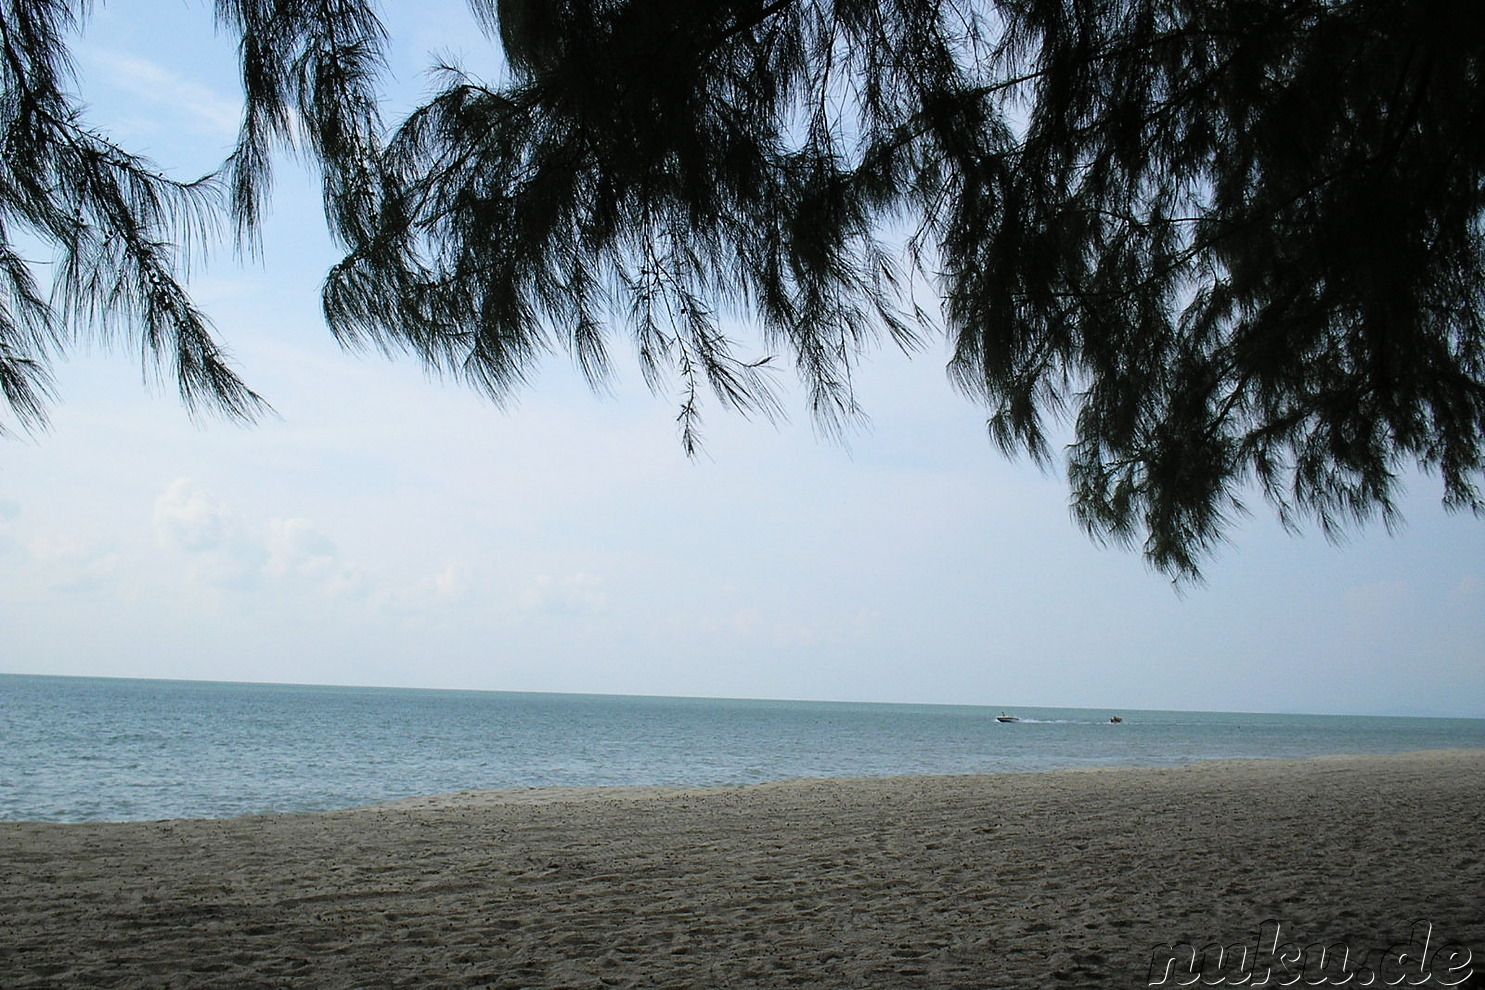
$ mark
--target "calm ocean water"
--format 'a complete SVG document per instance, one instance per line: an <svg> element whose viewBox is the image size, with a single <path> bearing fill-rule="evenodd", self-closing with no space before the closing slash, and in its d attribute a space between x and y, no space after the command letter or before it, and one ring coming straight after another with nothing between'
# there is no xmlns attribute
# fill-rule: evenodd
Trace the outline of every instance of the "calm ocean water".
<svg viewBox="0 0 1485 990"><path fill-rule="evenodd" d="M1225 758L1292 758L1331 754L1376 754L1440 748L1485 748L1485 720L1122 711L1124 724L1109 724L1110 711L1018 708L1021 724L997 724L994 710L982 707L696 699L302 686L0 675L0 820L113 821L319 811L468 789L613 785L740 785L784 778L1016 772L1102 765L1166 765Z"/></svg>

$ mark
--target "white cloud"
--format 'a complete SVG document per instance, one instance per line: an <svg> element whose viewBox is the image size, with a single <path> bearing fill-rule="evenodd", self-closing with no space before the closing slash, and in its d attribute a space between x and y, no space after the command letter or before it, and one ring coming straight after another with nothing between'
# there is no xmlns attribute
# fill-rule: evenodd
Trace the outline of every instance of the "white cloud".
<svg viewBox="0 0 1485 990"><path fill-rule="evenodd" d="M161 545L190 553L202 552L222 548L234 523L224 506L209 494L195 487L189 478L179 478L174 481L157 497L154 507L154 526Z"/></svg>
<svg viewBox="0 0 1485 990"><path fill-rule="evenodd" d="M240 590L275 585L332 597L364 598L373 590L373 582L363 566L344 560L335 542L308 519L296 517L270 519L266 524L251 524L188 478L173 480L155 500L154 523L159 544L189 558L189 576L195 582Z"/></svg>
<svg viewBox="0 0 1485 990"><path fill-rule="evenodd" d="M374 589L374 582L364 567L354 564L343 564L337 566L324 577L319 586L321 592L330 597L359 599L368 597Z"/></svg>
<svg viewBox="0 0 1485 990"><path fill-rule="evenodd" d="M268 559L265 570L271 576L299 575L310 578L322 578L336 569L338 551L334 542L318 530L310 520L299 518L270 520L267 539Z"/></svg>
<svg viewBox="0 0 1485 990"><path fill-rule="evenodd" d="M216 586L243 589L257 584L267 556L264 546L240 518L212 495L200 489L188 478L179 478L169 484L155 500L153 522L160 546L185 554L190 561L188 573L193 582Z"/></svg>
<svg viewBox="0 0 1485 990"><path fill-rule="evenodd" d="M10 557L4 576L12 582L12 590L26 588L66 592L85 591L103 586L117 575L121 558L114 548L71 528L64 530L48 529L44 523L38 527L34 520L22 520L20 505L16 501L0 499L0 555Z"/></svg>
<svg viewBox="0 0 1485 990"><path fill-rule="evenodd" d="M188 561L187 573L191 582L242 591L282 592L351 599L386 598L387 592L379 593L373 572L361 563L345 558L335 541L307 517L279 517L260 524L246 519L187 478L172 481L155 500L154 525L159 545L183 555ZM417 597L450 596L459 591L459 573L452 568L427 583Z"/></svg>
<svg viewBox="0 0 1485 990"><path fill-rule="evenodd" d="M577 574L557 579L549 575L542 575L527 583L519 595L518 604L523 611L547 615L570 616L594 614L605 610L608 603L602 580L584 573Z"/></svg>
<svg viewBox="0 0 1485 990"><path fill-rule="evenodd" d="M425 617L473 602L488 606L488 602L481 599L474 572L467 565L450 560L439 570L399 584L383 582L381 586L374 586L367 575L358 569L349 569L342 575L344 583L337 593L348 596L371 597L380 612L387 617L402 621ZM486 608L481 611L488 617L501 610Z"/></svg>
<svg viewBox="0 0 1485 990"><path fill-rule="evenodd" d="M334 541L318 529L312 521L302 518L273 519L268 523L267 544L268 558L264 568L265 575L271 578L298 582L316 593L335 598L364 598L372 592L374 583L366 569L359 564L345 561Z"/></svg>
<svg viewBox="0 0 1485 990"><path fill-rule="evenodd" d="M468 568L451 561L447 566L432 579L432 591L438 598L446 600L463 600L470 595L472 586L471 577Z"/></svg>
<svg viewBox="0 0 1485 990"><path fill-rule="evenodd" d="M174 125L197 133L226 138L234 136L240 124L241 100L224 96L216 90L175 73L144 58L85 45L84 53L91 68L100 75L100 80L147 105L171 111L177 118Z"/></svg>
<svg viewBox="0 0 1485 990"><path fill-rule="evenodd" d="M58 591L86 591L105 585L117 572L120 560L117 554L108 549L89 544L74 536L42 535L31 540L27 547L31 561L47 586Z"/></svg>

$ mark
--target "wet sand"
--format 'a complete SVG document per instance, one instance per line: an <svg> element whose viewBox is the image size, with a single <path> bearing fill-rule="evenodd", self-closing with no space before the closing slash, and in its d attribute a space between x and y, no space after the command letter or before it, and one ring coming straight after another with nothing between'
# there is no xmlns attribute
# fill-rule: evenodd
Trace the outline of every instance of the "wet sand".
<svg viewBox="0 0 1485 990"><path fill-rule="evenodd" d="M1485 967L1485 750L1385 757L1211 763L1181 768L1068 771L1042 774L787 782L746 788L547 790L458 794L331 814L125 824L0 824L0 981L5 988L757 987L908 988L1138 987L1147 985L1156 945L1256 942L1264 921L1279 921L1286 940L1348 944L1355 951L1407 941L1414 921L1432 924L1432 945L1461 944Z"/></svg>

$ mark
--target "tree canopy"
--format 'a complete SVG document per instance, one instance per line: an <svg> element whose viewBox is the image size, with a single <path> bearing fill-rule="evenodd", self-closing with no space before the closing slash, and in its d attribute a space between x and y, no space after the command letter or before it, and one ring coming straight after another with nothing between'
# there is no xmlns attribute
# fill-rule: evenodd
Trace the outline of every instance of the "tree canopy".
<svg viewBox="0 0 1485 990"><path fill-rule="evenodd" d="M395 126L384 126L375 95L385 37L370 0L216 0L218 21L239 37L245 101L241 141L220 173L199 184L177 184L86 128L66 88L66 33L86 5L55 0L3 0L0 196L0 388L23 423L41 416L47 361L83 323L133 335L174 364L184 397L250 416L258 400L226 367L177 270L219 208L251 245L276 150L300 144L323 170L327 223L346 251L324 283L324 315L341 341L405 352L502 400L549 349L566 348L594 381L606 379L614 338L632 340L650 384L682 383L682 441L693 446L703 395L748 412L776 409L769 368L790 362L827 428L853 416L852 366L883 338L908 349L947 333L953 382L986 404L990 433L1003 450L1054 463L1053 430L1071 427L1066 464L1075 515L1094 537L1138 546L1161 571L1191 576L1242 506L1244 492L1260 492L1288 526L1314 519L1330 534L1378 517L1391 523L1400 475L1415 468L1441 476L1447 506L1480 511L1485 408L1485 90L1485 23L1470 0L469 0L509 68L493 82L442 65L436 94ZM8 234L16 226L53 243L61 257L48 300Z"/></svg>

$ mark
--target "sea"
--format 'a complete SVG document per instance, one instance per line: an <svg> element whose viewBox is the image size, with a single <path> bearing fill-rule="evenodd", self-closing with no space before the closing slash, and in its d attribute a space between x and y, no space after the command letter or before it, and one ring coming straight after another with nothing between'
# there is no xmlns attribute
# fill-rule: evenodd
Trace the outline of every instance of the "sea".
<svg viewBox="0 0 1485 990"><path fill-rule="evenodd" d="M1165 766L1220 759L1288 759L1334 754L1388 754L1429 749L1485 748L1485 719L1469 719L1008 707L1021 722L998 723L1000 709L974 706L680 698L0 675L0 820L70 822L214 818L325 811L465 790L643 785L740 786L780 779L1029 772L1095 766Z"/></svg>

